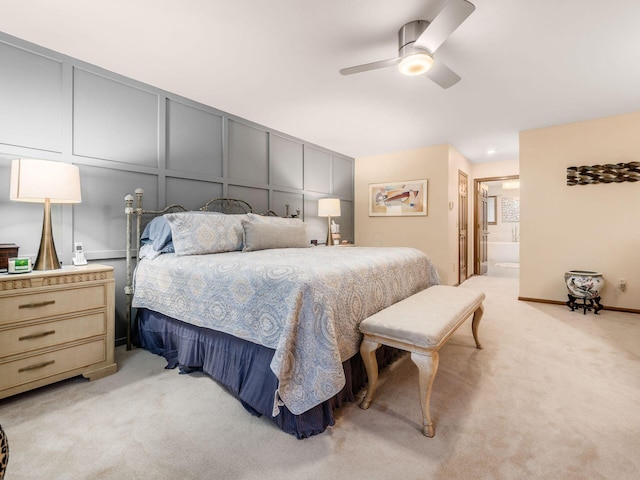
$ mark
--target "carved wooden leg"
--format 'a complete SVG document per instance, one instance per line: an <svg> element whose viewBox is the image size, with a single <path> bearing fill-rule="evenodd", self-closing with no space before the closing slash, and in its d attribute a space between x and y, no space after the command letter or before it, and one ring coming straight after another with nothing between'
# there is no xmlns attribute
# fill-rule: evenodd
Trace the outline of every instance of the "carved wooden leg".
<svg viewBox="0 0 640 480"><path fill-rule="evenodd" d="M359 406L363 409L368 409L372 402L376 387L378 378L378 366L376 356L376 351L382 344L364 339L361 344L360 349L360 353L364 363L368 378L368 383L366 395Z"/></svg>
<svg viewBox="0 0 640 480"><path fill-rule="evenodd" d="M483 348L478 339L478 328L484 312L484 308L482 302L474 313L472 321L472 329L473 335L476 345L479 350Z"/></svg>
<svg viewBox="0 0 640 480"><path fill-rule="evenodd" d="M432 437L436 434L434 428L430 414L430 400L433 384L438 367L439 357L437 352L433 352L431 356L411 352L411 360L417 365L419 372L419 391L422 411L423 435L428 437Z"/></svg>

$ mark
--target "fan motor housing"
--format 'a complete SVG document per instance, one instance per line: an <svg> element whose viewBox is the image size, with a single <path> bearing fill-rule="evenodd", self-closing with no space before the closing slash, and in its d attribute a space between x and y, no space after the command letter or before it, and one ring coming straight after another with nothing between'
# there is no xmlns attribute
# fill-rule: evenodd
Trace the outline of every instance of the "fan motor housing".
<svg viewBox="0 0 640 480"><path fill-rule="evenodd" d="M426 51L426 49L418 49L413 46L414 43L426 29L429 26L430 22L425 20L415 20L402 26L398 32L398 52L400 57L404 57L417 51Z"/></svg>

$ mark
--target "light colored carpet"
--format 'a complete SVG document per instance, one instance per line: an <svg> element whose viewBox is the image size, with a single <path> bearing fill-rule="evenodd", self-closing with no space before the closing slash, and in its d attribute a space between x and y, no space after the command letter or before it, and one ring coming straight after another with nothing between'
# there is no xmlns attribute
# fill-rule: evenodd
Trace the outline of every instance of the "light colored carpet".
<svg viewBox="0 0 640 480"><path fill-rule="evenodd" d="M142 350L117 349L118 374L93 382L78 378L0 401L0 421L9 436L11 454L6 480L30 479L388 479L638 479L640 465L640 315L604 311L597 315L571 311L563 306L517 302L517 279L473 277L459 288L477 288L486 292L485 314L479 331L484 350L475 350L469 324L464 324L440 352L440 368L434 384L431 406L437 434L432 440L421 435L416 369L407 355L381 373L377 395L371 408L363 412L354 403L338 411L337 424L322 434L302 441L280 431L268 420L251 416L225 390L204 375L179 375L177 370L163 370L165 360Z"/></svg>

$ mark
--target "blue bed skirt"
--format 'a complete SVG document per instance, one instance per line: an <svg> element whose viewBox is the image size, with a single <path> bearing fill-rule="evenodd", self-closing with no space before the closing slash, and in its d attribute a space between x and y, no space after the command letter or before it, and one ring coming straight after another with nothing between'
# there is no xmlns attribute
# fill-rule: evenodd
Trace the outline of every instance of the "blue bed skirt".
<svg viewBox="0 0 640 480"><path fill-rule="evenodd" d="M284 406L280 408L280 413L275 417L271 416L275 392L279 383L269 366L274 353L272 349L240 339L224 333L192 325L146 309L139 309L137 313L137 342L141 347L164 357L168 363L166 368L179 367L182 372L202 371L227 388L243 405L251 413L258 416L264 415L271 419L280 429L301 439L321 433L328 427L335 424L333 410L348 402L352 402L366 381L366 372L359 353L343 363L346 381L345 387L334 397L299 415L294 415ZM397 354L397 350L380 348L378 352L378 363L383 366L391 362Z"/></svg>

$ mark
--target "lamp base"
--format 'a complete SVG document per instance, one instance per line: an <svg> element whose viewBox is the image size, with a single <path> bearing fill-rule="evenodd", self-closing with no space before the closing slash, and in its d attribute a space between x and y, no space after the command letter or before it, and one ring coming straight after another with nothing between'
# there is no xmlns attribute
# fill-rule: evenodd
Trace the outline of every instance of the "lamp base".
<svg viewBox="0 0 640 480"><path fill-rule="evenodd" d="M333 244L331 228L331 215L327 216L328 222L328 231L327 235L326 246L332 246Z"/></svg>
<svg viewBox="0 0 640 480"><path fill-rule="evenodd" d="M61 268L56 251L52 233L51 222L50 201L46 198L44 205L44 213L42 235L39 250L33 269L36 270L55 270Z"/></svg>

